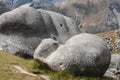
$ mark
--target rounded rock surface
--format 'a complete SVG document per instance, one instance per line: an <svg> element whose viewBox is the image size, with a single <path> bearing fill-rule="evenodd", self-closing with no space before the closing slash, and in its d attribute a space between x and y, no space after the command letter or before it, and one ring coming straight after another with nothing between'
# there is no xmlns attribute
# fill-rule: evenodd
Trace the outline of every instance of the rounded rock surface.
<svg viewBox="0 0 120 80"><path fill-rule="evenodd" d="M85 33L81 33L81 34L75 36L68 40L65 45L60 45L62 46L58 47L56 51L55 51L49 56L45 59L46 62L52 70L59 71L63 70L64 71L69 72L76 75L91 76L102 76L104 74L108 67L110 63L111 55L106 43L101 38L94 35Z"/></svg>
<svg viewBox="0 0 120 80"><path fill-rule="evenodd" d="M42 60L43 59L47 57L58 48L59 44L58 46L58 42L50 38L46 39L43 39L40 44L37 48L34 53L34 59Z"/></svg>

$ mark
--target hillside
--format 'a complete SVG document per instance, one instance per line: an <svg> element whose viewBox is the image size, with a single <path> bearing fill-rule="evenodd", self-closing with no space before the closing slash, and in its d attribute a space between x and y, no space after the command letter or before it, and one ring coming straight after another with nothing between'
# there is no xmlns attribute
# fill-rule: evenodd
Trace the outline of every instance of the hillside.
<svg viewBox="0 0 120 80"><path fill-rule="evenodd" d="M8 9L4 3L0 1L0 14L4 13L5 12L9 11L9 7Z"/></svg>
<svg viewBox="0 0 120 80"><path fill-rule="evenodd" d="M116 29L118 29L119 25L119 15L120 7L119 9L120 4L120 0L83 0L85 1L81 0L65 0L60 6L59 4L60 9L59 7L60 14L61 13L68 16L73 18L79 26L83 28L86 32L93 33L99 33L108 31Z"/></svg>
<svg viewBox="0 0 120 80"><path fill-rule="evenodd" d="M27 67L31 66L29 65L29 61L24 59L22 59L18 57L14 56L10 54L8 54L4 52L0 51L0 79L3 80L43 80L37 77L31 76L24 74L19 73L19 71L13 67L15 66L13 65L18 65L26 69L26 67Z"/></svg>
<svg viewBox="0 0 120 80"><path fill-rule="evenodd" d="M40 8L57 12L70 17L76 21L76 24L83 28L83 30L89 33L98 33L105 32L117 29L120 27L120 21L119 23L120 17L120 0L83 0L85 1L81 0L46 0L46 1L44 0L0 0L0 1L4 1L2 2L7 6L3 6L4 7L8 7L10 9L14 9L22 5L33 2L34 4L31 6L38 9L39 8ZM2 13L8 11L7 9L2 12ZM45 2L45 4L43 3L41 2ZM0 5L1 7L2 5L0 3ZM43 6L40 5L45 5ZM47 5L46 3L47 2Z"/></svg>
<svg viewBox="0 0 120 80"><path fill-rule="evenodd" d="M55 4L58 3L62 2L63 0L0 0L0 2L3 1L4 4L10 9L14 9L21 6L22 5L30 3L33 1L37 1L40 2L38 1L44 2L42 1Z"/></svg>
<svg viewBox="0 0 120 80"><path fill-rule="evenodd" d="M42 64L38 64L38 62L33 60L26 60L15 56L4 52L2 51L0 51L0 79L3 80L49 80L45 77L43 77L43 76L48 75L50 78L50 80L111 80L113 79L101 78L94 78L80 77L76 77L70 74L62 72L54 72L48 69L45 65L41 63ZM14 67L15 65L18 66L20 66L22 69L27 71L32 74L33 74L34 75L32 76L27 74L22 73L21 74L19 70L16 70L18 69ZM33 76L36 75L36 74L38 75L42 75L40 79L39 77L39 76ZM37 73L35 74L32 73ZM43 78L45 79L42 79Z"/></svg>
<svg viewBox="0 0 120 80"><path fill-rule="evenodd" d="M107 32L96 34L101 37L102 37L106 40L108 44L111 49L112 53L120 53L120 48L119 44L120 36L120 30L115 30Z"/></svg>
<svg viewBox="0 0 120 80"><path fill-rule="evenodd" d="M83 28L83 30L89 33L98 33L105 32L117 29L120 27L120 21L119 23L120 15L120 0L83 0L85 1L81 0L46 0L46 1L44 0L32 0L34 1L30 0L1 0L0 1L4 1L2 2L10 9L14 9L22 5L33 2L32 7L37 8L37 9L40 8L57 12L70 17L76 21L76 24ZM43 5L45 6L40 6ZM44 3L45 1L45 5ZM6 12L5 10L4 12ZM46 3L47 2L47 5ZM56 3L58 4L55 4Z"/></svg>

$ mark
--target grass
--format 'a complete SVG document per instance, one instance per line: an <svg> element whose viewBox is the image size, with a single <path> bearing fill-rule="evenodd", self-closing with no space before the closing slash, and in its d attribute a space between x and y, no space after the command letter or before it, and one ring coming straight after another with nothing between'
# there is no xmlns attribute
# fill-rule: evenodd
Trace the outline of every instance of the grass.
<svg viewBox="0 0 120 80"><path fill-rule="evenodd" d="M49 69L46 65L47 64L42 64L44 63L39 62L36 60L32 60L31 63L31 69L29 66L29 71L33 72L40 73L47 75L52 79L50 80L112 80L114 79L106 78L92 77L87 77L75 76L71 74L61 71L62 72L55 72Z"/></svg>
<svg viewBox="0 0 120 80"><path fill-rule="evenodd" d="M18 65L23 67L24 68L29 67L28 61L29 63L29 61L15 56L4 52L0 51L0 80L43 80L41 79L36 77L28 76L30 75L21 74L18 72L17 71L13 66L14 65Z"/></svg>
<svg viewBox="0 0 120 80"><path fill-rule="evenodd" d="M2 51L0 51L0 80L44 80L36 77L28 76L30 75L21 74L18 72L16 70L13 66L14 65L18 65L29 71L37 74L38 73L43 74L49 76L51 80L113 80L113 79L93 77L89 78L91 77L80 77L80 76L78 77L68 73L62 72L55 72L49 69L46 65L42 63L37 61L38 60L26 60L10 54L6 53Z"/></svg>

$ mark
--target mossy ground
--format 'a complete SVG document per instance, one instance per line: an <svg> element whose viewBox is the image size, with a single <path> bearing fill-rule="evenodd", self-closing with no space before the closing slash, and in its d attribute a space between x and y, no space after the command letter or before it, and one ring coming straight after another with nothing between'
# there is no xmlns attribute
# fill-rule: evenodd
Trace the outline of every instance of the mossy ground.
<svg viewBox="0 0 120 80"><path fill-rule="evenodd" d="M17 71L13 66L14 65L18 65L25 69L29 71L37 74L41 74L49 76L51 80L112 80L114 79L103 78L93 77L95 78L91 77L92 78L88 77L79 77L72 75L68 73L62 72L55 72L49 69L46 65L35 60L29 60L23 59L13 55L6 53L2 51L0 51L0 80L43 80L43 79L36 77L31 76L24 74L22 74L18 72Z"/></svg>

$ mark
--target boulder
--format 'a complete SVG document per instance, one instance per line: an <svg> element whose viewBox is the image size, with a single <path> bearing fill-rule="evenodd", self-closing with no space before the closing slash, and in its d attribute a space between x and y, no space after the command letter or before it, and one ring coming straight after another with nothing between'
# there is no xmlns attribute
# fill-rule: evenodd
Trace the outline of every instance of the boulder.
<svg viewBox="0 0 120 80"><path fill-rule="evenodd" d="M57 48L57 50L52 53L45 58L41 56L41 61L46 63L52 70L57 71L62 71L62 70L76 75L91 76L102 76L105 72L109 66L111 57L111 55L106 43L106 42L103 41L103 39L94 35L85 33L81 33L81 34L75 36L68 40L65 44L66 45L62 45Z"/></svg>
<svg viewBox="0 0 120 80"><path fill-rule="evenodd" d="M43 60L41 59L42 57L46 58L47 57L58 48L59 44L58 46L58 42L50 38L46 39L43 39L40 44L37 48L34 53L34 59Z"/></svg>
<svg viewBox="0 0 120 80"><path fill-rule="evenodd" d="M41 41L42 39L51 38L55 39L56 40L60 43L63 43L70 38L75 35L80 33L81 32L79 28L76 26L74 21L70 18L57 13L40 9L35 9L31 7L28 6L30 5L25 5L8 12L7 12L1 15L0 18L0 49L14 54L18 53L25 52L23 53L28 54L32 56L33 56L34 51L37 47Z"/></svg>
<svg viewBox="0 0 120 80"><path fill-rule="evenodd" d="M117 78L120 74L118 75L114 74L119 71L120 71L120 54L112 54L111 57L111 61L110 65L108 69L104 75L104 76L117 79Z"/></svg>

